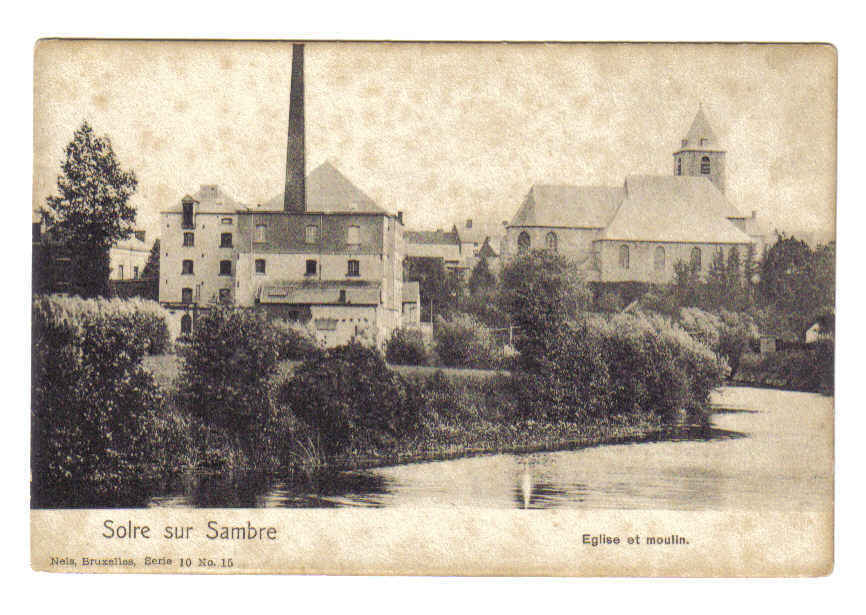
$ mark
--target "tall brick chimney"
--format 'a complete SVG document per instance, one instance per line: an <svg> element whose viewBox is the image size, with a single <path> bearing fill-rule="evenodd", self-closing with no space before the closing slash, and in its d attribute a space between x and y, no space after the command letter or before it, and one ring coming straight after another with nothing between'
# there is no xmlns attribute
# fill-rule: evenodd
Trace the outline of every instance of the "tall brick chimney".
<svg viewBox="0 0 866 615"><path fill-rule="evenodd" d="M291 212L306 212L305 171L305 131L304 108L303 44L294 44L292 55L290 102L288 129L286 166L286 180L284 196L284 211Z"/></svg>

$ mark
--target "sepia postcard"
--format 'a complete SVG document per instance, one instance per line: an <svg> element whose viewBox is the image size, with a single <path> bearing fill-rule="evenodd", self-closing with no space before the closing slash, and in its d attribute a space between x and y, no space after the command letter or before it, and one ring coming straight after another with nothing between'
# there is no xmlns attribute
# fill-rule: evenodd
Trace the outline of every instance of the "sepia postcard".
<svg viewBox="0 0 866 615"><path fill-rule="evenodd" d="M31 386L31 567L38 571L88 573L244 573L518 576L791 577L830 575L834 562L834 404L837 55L823 44L488 43L92 40L45 39L35 46Z"/></svg>

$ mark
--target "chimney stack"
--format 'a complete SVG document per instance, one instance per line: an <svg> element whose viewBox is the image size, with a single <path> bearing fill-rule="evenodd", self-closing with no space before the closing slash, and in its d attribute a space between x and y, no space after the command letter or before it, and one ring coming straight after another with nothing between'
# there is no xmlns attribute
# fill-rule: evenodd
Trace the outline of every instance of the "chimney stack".
<svg viewBox="0 0 866 615"><path fill-rule="evenodd" d="M287 145L286 172L286 180L284 196L284 212L306 212L305 169L305 131L304 108L303 44L294 44L292 54L290 102Z"/></svg>

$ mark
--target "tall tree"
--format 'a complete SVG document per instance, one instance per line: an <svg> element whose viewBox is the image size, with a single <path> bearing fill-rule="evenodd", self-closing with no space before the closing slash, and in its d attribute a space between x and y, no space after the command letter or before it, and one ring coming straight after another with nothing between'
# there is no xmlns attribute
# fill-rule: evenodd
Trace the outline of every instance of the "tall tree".
<svg viewBox="0 0 866 615"><path fill-rule="evenodd" d="M59 195L47 197L48 208L44 213L53 237L69 246L73 256L72 279L68 281L84 296L107 295L109 269L109 250L116 243L131 236L137 212L128 202L138 186L134 172L122 169L107 136L98 137L86 121L75 131L73 139L66 148L62 172L57 181Z"/></svg>
<svg viewBox="0 0 866 615"><path fill-rule="evenodd" d="M158 237L154 242L142 274L142 279L159 279L160 270L159 266L160 250L160 240Z"/></svg>
<svg viewBox="0 0 866 615"><path fill-rule="evenodd" d="M496 278L489 268L486 258L482 256L472 270L469 281L469 289L473 296L490 290L494 288L496 283Z"/></svg>

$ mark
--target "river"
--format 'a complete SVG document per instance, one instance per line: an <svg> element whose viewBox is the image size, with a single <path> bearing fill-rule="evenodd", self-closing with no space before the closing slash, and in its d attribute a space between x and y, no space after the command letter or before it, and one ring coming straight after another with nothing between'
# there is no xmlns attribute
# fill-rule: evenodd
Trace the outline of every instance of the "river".
<svg viewBox="0 0 866 615"><path fill-rule="evenodd" d="M193 494L152 497L150 506L339 507L429 507L542 508L712 510L776 510L823 511L833 505L833 398L815 394L728 386L713 395L712 428L661 441L597 446L568 451L488 455L444 461L405 464L362 471L334 473L311 484L196 484Z"/></svg>

